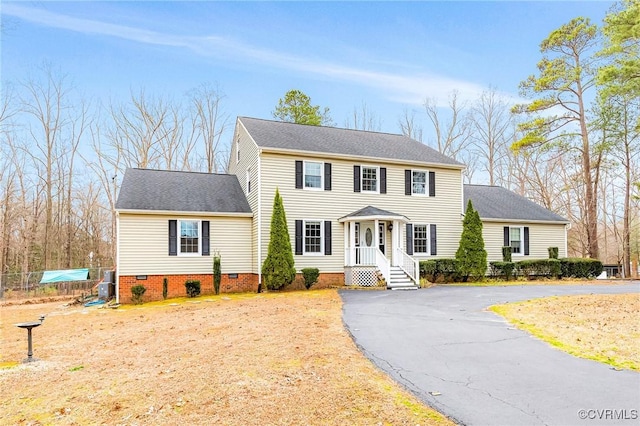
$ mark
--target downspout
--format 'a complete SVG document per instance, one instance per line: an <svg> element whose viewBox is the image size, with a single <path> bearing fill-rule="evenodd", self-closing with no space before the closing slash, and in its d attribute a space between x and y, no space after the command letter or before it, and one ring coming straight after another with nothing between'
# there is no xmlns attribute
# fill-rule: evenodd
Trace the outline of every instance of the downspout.
<svg viewBox="0 0 640 426"><path fill-rule="evenodd" d="M116 302L118 305L120 301L119 294L120 296L119 282L120 252L119 247L120 249L119 238L120 240L119 221L119 214L116 210L116 254L115 277L115 284Z"/></svg>

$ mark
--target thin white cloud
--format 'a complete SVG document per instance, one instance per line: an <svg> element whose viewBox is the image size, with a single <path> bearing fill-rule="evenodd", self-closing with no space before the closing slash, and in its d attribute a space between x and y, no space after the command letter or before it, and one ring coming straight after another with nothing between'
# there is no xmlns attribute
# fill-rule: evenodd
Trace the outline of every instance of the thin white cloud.
<svg viewBox="0 0 640 426"><path fill-rule="evenodd" d="M188 49L199 55L206 57L224 56L234 56L243 61L310 74L378 89L386 93L390 100L405 104L422 104L426 97L433 99L441 106L446 106L449 94L455 89L458 93L459 99L463 101L476 99L481 92L487 88L477 84L428 73L416 74L399 74L340 65L327 61L320 61L252 46L229 38L211 35L198 37L169 34L89 19L77 18L36 8L23 7L14 3L3 3L2 14L44 26L87 34L109 36L146 44ZM515 102L520 100L505 93L506 98Z"/></svg>

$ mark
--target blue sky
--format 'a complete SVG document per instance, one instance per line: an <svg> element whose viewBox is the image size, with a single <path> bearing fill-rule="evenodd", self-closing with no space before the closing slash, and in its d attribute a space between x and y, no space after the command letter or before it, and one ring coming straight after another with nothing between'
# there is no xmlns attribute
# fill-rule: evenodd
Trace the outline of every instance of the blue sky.
<svg viewBox="0 0 640 426"><path fill-rule="evenodd" d="M203 83L218 85L225 95L224 108L231 118L240 115L270 119L277 101L288 89L297 88L308 94L314 104L329 107L334 121L341 127L353 109L363 103L380 118L383 131L399 133L397 121L404 108L415 109L426 125L422 104L427 96L446 103L448 93L457 89L462 100L471 100L490 85L514 100L518 99L518 83L536 71L540 42L553 30L577 16L587 16L599 24L613 3L604 1L540 2L499 1L491 2L224 2L211 1L191 2L20 2L2 1L2 84L23 78L44 62L48 62L69 76L78 90L88 98L106 103L127 98L131 90L179 98L187 91Z"/></svg>

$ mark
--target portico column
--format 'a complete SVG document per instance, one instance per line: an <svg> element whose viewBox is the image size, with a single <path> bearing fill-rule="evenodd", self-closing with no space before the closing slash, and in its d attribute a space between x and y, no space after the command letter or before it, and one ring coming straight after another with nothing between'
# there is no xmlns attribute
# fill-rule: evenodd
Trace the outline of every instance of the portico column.
<svg viewBox="0 0 640 426"><path fill-rule="evenodd" d="M343 223L344 229L343 227L344 233L343 231L344 239L344 254L345 258L344 260L345 266L350 266L351 262L350 257L351 259L351 255L349 243L349 234L350 222L345 222Z"/></svg>

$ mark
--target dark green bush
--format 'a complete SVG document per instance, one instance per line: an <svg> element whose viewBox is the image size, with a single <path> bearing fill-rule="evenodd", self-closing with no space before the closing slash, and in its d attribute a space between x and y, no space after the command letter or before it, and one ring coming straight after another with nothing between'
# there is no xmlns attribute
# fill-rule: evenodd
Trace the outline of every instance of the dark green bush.
<svg viewBox="0 0 640 426"><path fill-rule="evenodd" d="M510 280L514 277L515 265L513 262L503 262L493 261L495 262L490 262L491 273L492 277L503 278L507 280Z"/></svg>
<svg viewBox="0 0 640 426"><path fill-rule="evenodd" d="M301 271L304 279L304 283L307 290L315 283L316 283L319 276L319 269L317 268L303 268Z"/></svg>
<svg viewBox="0 0 640 426"><path fill-rule="evenodd" d="M142 298L145 292L146 292L146 288L142 285L136 285L131 287L132 298L131 299L133 304L141 304L142 302Z"/></svg>
<svg viewBox="0 0 640 426"><path fill-rule="evenodd" d="M213 274L214 290L216 295L220 294L219 293L221 281L221 257L219 256L214 256L213 261Z"/></svg>
<svg viewBox="0 0 640 426"><path fill-rule="evenodd" d="M168 296L168 279L169 278L165 277L163 279L163 300L166 300Z"/></svg>
<svg viewBox="0 0 640 426"><path fill-rule="evenodd" d="M549 259L558 259L559 251L558 247L549 247L548 250L549 255Z"/></svg>
<svg viewBox="0 0 640 426"><path fill-rule="evenodd" d="M560 276L561 270L560 261L556 259L537 259L535 260L524 260L516 263L516 269L518 274L528 279L544 277L545 278L556 278Z"/></svg>
<svg viewBox="0 0 640 426"><path fill-rule="evenodd" d="M512 262L512 250L510 246L503 246L502 248L502 252L503 262Z"/></svg>
<svg viewBox="0 0 640 426"><path fill-rule="evenodd" d="M560 259L561 265L561 273L563 277L584 278L591 278L600 275L603 270L603 265L601 261L595 259L583 258L564 258Z"/></svg>
<svg viewBox="0 0 640 426"><path fill-rule="evenodd" d="M450 258L442 258L444 259L439 259L420 261L420 271L421 277L426 279L431 282L435 282L439 280L442 282L454 282L459 280L460 276L458 270L458 263L456 259Z"/></svg>
<svg viewBox="0 0 640 426"><path fill-rule="evenodd" d="M185 283L186 292L188 297L197 297L201 292L201 285L199 280L187 280Z"/></svg>
<svg viewBox="0 0 640 426"><path fill-rule="evenodd" d="M479 279L485 276L487 269L487 254L485 247L483 236L483 225L478 212L473 209L471 200L469 199L463 222L463 228L458 248L455 255L457 261L456 270L458 275L466 282L468 278Z"/></svg>

